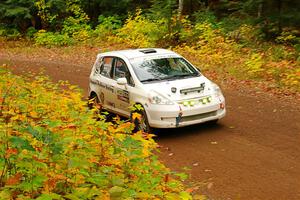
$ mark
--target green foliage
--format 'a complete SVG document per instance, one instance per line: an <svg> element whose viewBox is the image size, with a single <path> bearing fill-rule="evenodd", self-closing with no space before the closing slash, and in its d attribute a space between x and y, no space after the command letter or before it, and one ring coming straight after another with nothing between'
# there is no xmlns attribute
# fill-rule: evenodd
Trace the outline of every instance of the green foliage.
<svg viewBox="0 0 300 200"><path fill-rule="evenodd" d="M204 11L200 10L202 11L198 11L193 14L193 15L195 18L195 23L206 23L215 24L217 23L217 19L213 12L208 10L202 10Z"/></svg>
<svg viewBox="0 0 300 200"><path fill-rule="evenodd" d="M81 18L68 17L63 23L63 28L61 32L63 34L65 34L72 38L76 41L86 41L90 36L91 31L91 27L87 24L83 22Z"/></svg>
<svg viewBox="0 0 300 200"><path fill-rule="evenodd" d="M5 0L0 2L0 23L5 23L5 24L14 26L17 30L19 33L19 31L24 32L29 24L30 24L34 14L34 0Z"/></svg>
<svg viewBox="0 0 300 200"><path fill-rule="evenodd" d="M47 32L44 30L39 30L34 36L35 43L39 45L43 45L47 47L60 46L64 46L72 44L74 41L66 34L55 33L51 32Z"/></svg>
<svg viewBox="0 0 300 200"><path fill-rule="evenodd" d="M56 32L57 30L58 32L57 27L60 27L65 20L69 21L73 21L69 18L71 17L76 19L78 24L79 23L87 23L89 19L87 15L82 9L80 6L80 1L78 0L69 0L65 1L61 0L55 0L49 1L41 0L37 0L36 2L35 0L35 5L38 11L37 13L40 18L41 18L42 28L46 29L47 28L54 28Z"/></svg>
<svg viewBox="0 0 300 200"><path fill-rule="evenodd" d="M6 39L11 40L15 40L20 38L21 36L20 32L16 29L16 28L4 25L1 25L0 23L0 37L4 37Z"/></svg>
<svg viewBox="0 0 300 200"><path fill-rule="evenodd" d="M298 44L296 43L300 44L300 37L298 37L296 36L300 34L300 31L296 30L285 30L281 32L279 36L277 36L275 40L276 40L276 42L285 44L289 45L294 44Z"/></svg>
<svg viewBox="0 0 300 200"><path fill-rule="evenodd" d="M39 32L33 27L29 27L26 31L26 37L29 38L33 38L35 34L35 33Z"/></svg>
<svg viewBox="0 0 300 200"><path fill-rule="evenodd" d="M122 21L117 17L119 16L112 16L106 17L102 15L101 14L98 18L98 20L99 24L97 26L94 31L94 34L96 37L104 37L112 35L116 33L118 29L120 29L122 26ZM102 39L104 38L100 38Z"/></svg>
<svg viewBox="0 0 300 200"><path fill-rule="evenodd" d="M228 35L230 38L244 45L249 45L247 46L255 45L260 41L262 41L263 35L259 28L251 25L245 24L243 24L233 31L229 32Z"/></svg>
<svg viewBox="0 0 300 200"><path fill-rule="evenodd" d="M150 11L149 15L152 16L153 19L166 19L170 24L171 20L171 19L175 13L176 12L177 2L176 0L167 0L169 1L163 0L152 0L152 4L149 10Z"/></svg>
<svg viewBox="0 0 300 200"><path fill-rule="evenodd" d="M0 72L0 167L1 174L0 179L0 199L156 199L166 199L171 195L176 199L191 199L189 193L183 191L182 183L176 179L166 167L159 162L153 151L157 146L151 135L140 132L133 134L128 134L133 128L132 123L115 119L116 123L107 122L97 119L95 110L87 110L86 103L81 100L82 96L77 87L64 82L56 84L51 83L47 77L35 76L24 78L14 75L1 67Z"/></svg>

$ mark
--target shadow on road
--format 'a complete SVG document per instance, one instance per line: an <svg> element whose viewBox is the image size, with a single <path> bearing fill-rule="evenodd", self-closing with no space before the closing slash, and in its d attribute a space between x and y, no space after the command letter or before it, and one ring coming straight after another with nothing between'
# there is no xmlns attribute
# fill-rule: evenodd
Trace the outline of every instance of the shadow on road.
<svg viewBox="0 0 300 200"><path fill-rule="evenodd" d="M215 134L220 132L225 126L220 122L216 124L214 124L207 122L208 123L204 123L190 126L177 128L163 129L156 129L154 132L154 134L158 137L155 137L155 141L156 140L171 138L178 138L182 137L183 138L187 136L197 135L204 134Z"/></svg>

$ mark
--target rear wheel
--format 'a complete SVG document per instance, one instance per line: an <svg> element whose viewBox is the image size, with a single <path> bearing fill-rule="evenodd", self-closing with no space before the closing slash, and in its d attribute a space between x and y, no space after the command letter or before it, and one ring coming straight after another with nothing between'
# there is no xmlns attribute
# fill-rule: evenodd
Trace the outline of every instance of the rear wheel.
<svg viewBox="0 0 300 200"><path fill-rule="evenodd" d="M101 107L102 107L98 98L96 94L94 93L92 93L89 98L88 101L88 106L90 109L97 108L97 110L101 111Z"/></svg>

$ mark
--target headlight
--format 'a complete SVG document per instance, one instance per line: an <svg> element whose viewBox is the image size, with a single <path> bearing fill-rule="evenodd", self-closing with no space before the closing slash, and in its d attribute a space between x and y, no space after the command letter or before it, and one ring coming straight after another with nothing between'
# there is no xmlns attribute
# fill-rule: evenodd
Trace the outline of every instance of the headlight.
<svg viewBox="0 0 300 200"><path fill-rule="evenodd" d="M223 95L221 90L219 86L217 84L213 83L212 84L212 88L214 92L214 94L217 98L218 97Z"/></svg>
<svg viewBox="0 0 300 200"><path fill-rule="evenodd" d="M165 105L170 105L175 104L172 101L161 95L153 91L151 93L150 91L149 99L150 103L154 104Z"/></svg>

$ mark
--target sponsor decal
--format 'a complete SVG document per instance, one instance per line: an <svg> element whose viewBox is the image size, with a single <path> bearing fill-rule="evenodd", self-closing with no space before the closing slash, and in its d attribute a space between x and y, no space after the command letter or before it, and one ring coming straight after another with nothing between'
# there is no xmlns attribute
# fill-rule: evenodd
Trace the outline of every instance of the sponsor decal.
<svg viewBox="0 0 300 200"><path fill-rule="evenodd" d="M108 106L115 107L115 103L108 101L107 102Z"/></svg>
<svg viewBox="0 0 300 200"><path fill-rule="evenodd" d="M128 103L129 103L129 92L125 90L117 90L117 98L122 101Z"/></svg>
<svg viewBox="0 0 300 200"><path fill-rule="evenodd" d="M112 86L106 85L105 88L106 89L111 92L114 93L114 87Z"/></svg>
<svg viewBox="0 0 300 200"><path fill-rule="evenodd" d="M185 94L186 96L187 93L198 92L198 93L203 92L203 91L205 87L205 83L203 83L199 85L201 86L199 87L197 87L185 89L180 90L181 95L182 94Z"/></svg>
<svg viewBox="0 0 300 200"><path fill-rule="evenodd" d="M105 89L113 93L114 93L114 87L112 86L110 86L99 81L100 80L91 79L91 83L99 85L100 87Z"/></svg>

